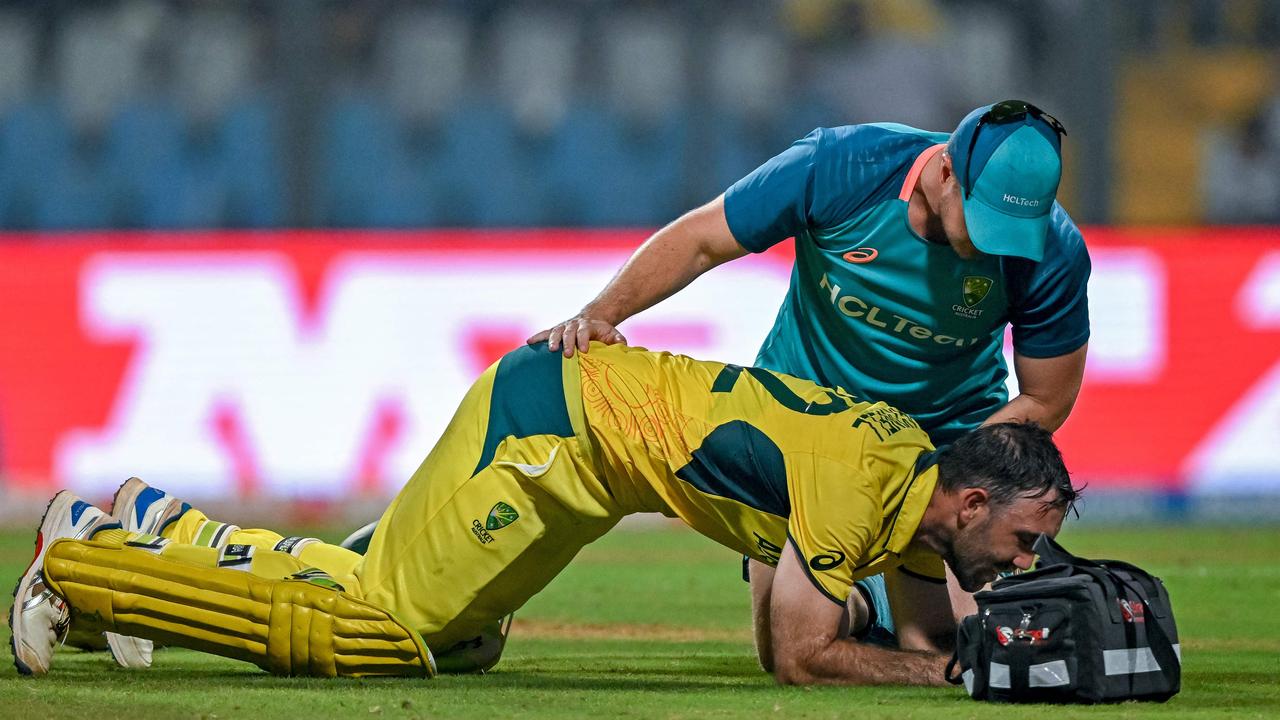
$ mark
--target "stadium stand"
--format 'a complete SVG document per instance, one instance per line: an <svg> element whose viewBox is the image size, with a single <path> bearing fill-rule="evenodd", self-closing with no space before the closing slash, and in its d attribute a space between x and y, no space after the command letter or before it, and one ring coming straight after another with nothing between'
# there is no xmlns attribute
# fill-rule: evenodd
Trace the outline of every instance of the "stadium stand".
<svg viewBox="0 0 1280 720"><path fill-rule="evenodd" d="M1262 0L1101 3L1002 3L985 0L730 0L680 4L599 0L560 3L436 0L262 4L161 0L99 0L89 3L0 3L0 229L269 227L316 225L347 227L421 227L652 226L709 197L816 126L888 120L946 130L964 110L993 97L1025 97L1057 112L1072 131L1064 196L1083 221L1137 223L1252 222L1262 215L1224 203L1230 178L1251 173L1280 178L1273 159L1229 167L1241 130L1252 116L1280 117L1266 107L1277 94L1274 54L1280 39L1280 4ZM1063 55L1084 51L1053 40L1063 18L1082 16L1115 40L1115 63L1100 66ZM290 61L300 48L316 49L315 57Z"/></svg>
<svg viewBox="0 0 1280 720"><path fill-rule="evenodd" d="M471 31L465 18L449 11L405 9L389 17L380 30L373 66L338 97L327 112L321 159L323 177L321 202L328 223L344 227L374 226L405 227L460 223L464 217L456 210L462 203L451 188L447 178L464 171L454 147L461 109L465 104Z"/></svg>
<svg viewBox="0 0 1280 720"><path fill-rule="evenodd" d="M29 142L37 129L32 117L33 85L37 48L37 36L31 20L17 12L9 10L0 14L0 226L25 227L31 224L30 209L31 199L29 190L24 181L39 164L39 143Z"/></svg>

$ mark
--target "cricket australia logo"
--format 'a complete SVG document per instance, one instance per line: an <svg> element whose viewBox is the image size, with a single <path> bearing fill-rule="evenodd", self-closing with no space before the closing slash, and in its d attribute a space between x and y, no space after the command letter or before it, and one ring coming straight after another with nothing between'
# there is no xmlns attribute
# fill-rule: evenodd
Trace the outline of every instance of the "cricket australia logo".
<svg viewBox="0 0 1280 720"><path fill-rule="evenodd" d="M962 295L964 302L967 307L972 307L980 303L987 295L993 284L993 280L989 278L981 276L967 276L963 278L962 289Z"/></svg>
<svg viewBox="0 0 1280 720"><path fill-rule="evenodd" d="M493 506L488 515L486 522L486 529L492 531L504 528L519 519L519 514L514 508L505 502L499 501Z"/></svg>
<svg viewBox="0 0 1280 720"><path fill-rule="evenodd" d="M961 294L964 304L956 304L951 308L958 316L975 319L981 316L985 310L974 308L986 298L994 283L993 279L982 276L965 276L962 281Z"/></svg>
<svg viewBox="0 0 1280 720"><path fill-rule="evenodd" d="M506 527L519 519L519 514L512 506L505 502L499 501L491 509L484 523L477 519L473 520L471 530L481 544L493 543L494 539L490 531L496 531Z"/></svg>

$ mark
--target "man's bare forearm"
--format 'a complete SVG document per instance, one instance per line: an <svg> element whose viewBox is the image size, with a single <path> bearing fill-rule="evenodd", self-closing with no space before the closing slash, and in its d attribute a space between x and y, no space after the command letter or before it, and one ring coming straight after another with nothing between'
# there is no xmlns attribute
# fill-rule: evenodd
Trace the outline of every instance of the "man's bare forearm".
<svg viewBox="0 0 1280 720"><path fill-rule="evenodd" d="M833 684L866 685L889 684L938 686L946 685L944 674L948 657L924 652L893 650L849 640L835 640L825 644L814 642L809 648L798 648L788 653L785 661L781 655L775 657L776 667L775 677L783 684Z"/></svg>
<svg viewBox="0 0 1280 720"><path fill-rule="evenodd" d="M682 289L707 270L714 266L709 257L694 244L681 237L679 233L669 233L664 229L645 242L610 281L597 297L582 308L579 316L603 320L616 325L658 303Z"/></svg>
<svg viewBox="0 0 1280 720"><path fill-rule="evenodd" d="M709 203L686 214L654 234L630 258L596 298L587 304L577 315L529 337L526 341L531 345L546 341L548 350L563 352L565 357L571 357L575 351L587 352L592 339L609 344L627 342L617 326L630 317L645 310L682 289L703 273L720 264L745 255L747 251L739 244L729 228L721 196Z"/></svg>
<svg viewBox="0 0 1280 720"><path fill-rule="evenodd" d="M1085 367L1088 347L1087 343L1069 353L1052 358L1032 358L1015 353L1014 368L1021 392L986 420L984 424L1004 422L1033 421L1051 431L1056 431L1067 419L1079 394Z"/></svg>
<svg viewBox="0 0 1280 720"><path fill-rule="evenodd" d="M771 590L775 572L774 568L755 560L749 560L749 578L752 597L752 609L753 631L757 654L761 667L765 672L772 673L774 669L773 662L770 613L771 607Z"/></svg>
<svg viewBox="0 0 1280 720"><path fill-rule="evenodd" d="M711 268L747 253L732 237L725 222L721 200L718 200L688 213L657 232L638 249L606 286L600 294L583 308L579 316L603 320L615 325L673 295Z"/></svg>

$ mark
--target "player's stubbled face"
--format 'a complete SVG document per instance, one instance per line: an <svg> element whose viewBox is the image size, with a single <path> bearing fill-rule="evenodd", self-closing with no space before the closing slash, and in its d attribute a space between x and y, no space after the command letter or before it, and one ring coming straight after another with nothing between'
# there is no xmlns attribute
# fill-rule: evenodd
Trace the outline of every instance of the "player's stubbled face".
<svg viewBox="0 0 1280 720"><path fill-rule="evenodd" d="M1006 506L987 506L978 516L957 531L950 550L944 557L961 587L968 592L975 592L994 580L999 573L1030 569L1035 557L1032 546L1041 532L1055 537L1065 516L1065 509L1048 507L1043 498L1021 498Z"/></svg>

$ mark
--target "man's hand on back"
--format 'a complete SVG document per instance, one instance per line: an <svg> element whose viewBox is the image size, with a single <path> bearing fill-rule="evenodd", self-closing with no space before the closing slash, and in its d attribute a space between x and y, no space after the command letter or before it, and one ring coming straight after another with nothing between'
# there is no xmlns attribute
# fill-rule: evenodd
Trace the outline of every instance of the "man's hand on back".
<svg viewBox="0 0 1280 720"><path fill-rule="evenodd" d="M603 320L586 317L580 314L528 338L527 343L531 345L547 340L549 350L553 352L561 349L566 358L573 356L575 349L583 353L588 352L589 342L594 340L609 344L626 343L626 337L612 324Z"/></svg>

